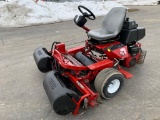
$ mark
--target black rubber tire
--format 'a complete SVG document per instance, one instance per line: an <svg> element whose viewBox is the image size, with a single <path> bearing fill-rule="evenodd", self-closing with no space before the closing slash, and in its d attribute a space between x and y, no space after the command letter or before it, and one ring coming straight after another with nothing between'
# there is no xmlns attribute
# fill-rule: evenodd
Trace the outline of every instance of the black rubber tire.
<svg viewBox="0 0 160 120"><path fill-rule="evenodd" d="M94 84L94 86L96 90L100 95L102 98L106 99L110 99L119 93L119 92L123 86L124 78L124 76L117 70L113 68L106 68L99 72L95 79ZM113 93L109 93L108 90L106 93L106 90L113 80L115 80L115 79L119 80L120 84L119 88L118 89L118 90Z"/></svg>

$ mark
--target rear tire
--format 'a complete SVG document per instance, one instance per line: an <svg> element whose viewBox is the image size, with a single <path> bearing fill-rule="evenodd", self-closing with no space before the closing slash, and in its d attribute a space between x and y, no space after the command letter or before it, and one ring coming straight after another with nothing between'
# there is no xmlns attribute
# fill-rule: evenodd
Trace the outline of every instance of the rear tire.
<svg viewBox="0 0 160 120"><path fill-rule="evenodd" d="M96 90L101 96L102 97L105 99L110 99L116 95L118 94L121 89L123 85L124 77L119 71L113 68L106 68L99 72L95 79L94 85Z"/></svg>

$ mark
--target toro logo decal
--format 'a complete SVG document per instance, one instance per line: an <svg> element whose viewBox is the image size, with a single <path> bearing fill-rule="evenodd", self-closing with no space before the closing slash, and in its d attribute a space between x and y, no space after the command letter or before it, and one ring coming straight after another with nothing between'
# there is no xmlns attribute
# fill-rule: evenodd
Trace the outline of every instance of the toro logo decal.
<svg viewBox="0 0 160 120"><path fill-rule="evenodd" d="M123 56L127 54L126 51L126 49L125 48L121 48L120 51L120 55Z"/></svg>

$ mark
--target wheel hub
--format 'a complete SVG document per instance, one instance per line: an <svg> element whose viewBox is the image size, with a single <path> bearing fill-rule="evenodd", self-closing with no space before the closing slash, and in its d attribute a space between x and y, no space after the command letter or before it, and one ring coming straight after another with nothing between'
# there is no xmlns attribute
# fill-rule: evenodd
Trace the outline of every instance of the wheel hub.
<svg viewBox="0 0 160 120"><path fill-rule="evenodd" d="M114 93L119 89L120 85L120 81L117 79L114 80L110 82L112 83L109 84L107 89L108 93L112 94L113 93Z"/></svg>

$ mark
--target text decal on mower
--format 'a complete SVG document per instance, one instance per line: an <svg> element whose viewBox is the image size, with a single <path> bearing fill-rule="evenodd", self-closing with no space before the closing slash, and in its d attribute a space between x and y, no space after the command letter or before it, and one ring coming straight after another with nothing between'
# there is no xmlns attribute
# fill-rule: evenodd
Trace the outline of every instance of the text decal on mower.
<svg viewBox="0 0 160 120"><path fill-rule="evenodd" d="M49 80L49 83L52 89L53 90L56 86L52 78Z"/></svg>
<svg viewBox="0 0 160 120"><path fill-rule="evenodd" d="M84 87L78 80L77 83L76 81L77 85L83 89L84 89Z"/></svg>

